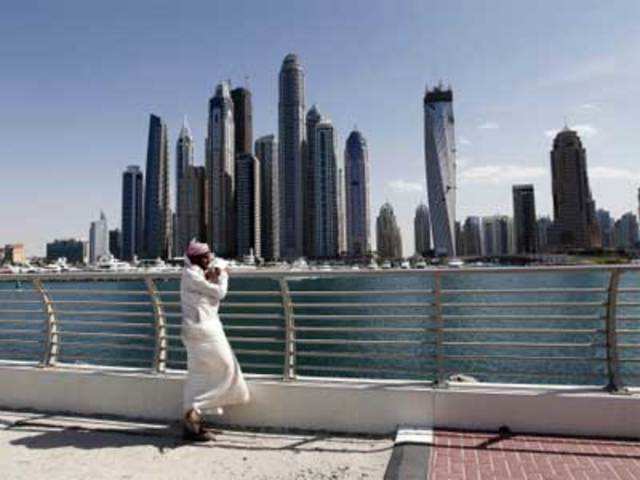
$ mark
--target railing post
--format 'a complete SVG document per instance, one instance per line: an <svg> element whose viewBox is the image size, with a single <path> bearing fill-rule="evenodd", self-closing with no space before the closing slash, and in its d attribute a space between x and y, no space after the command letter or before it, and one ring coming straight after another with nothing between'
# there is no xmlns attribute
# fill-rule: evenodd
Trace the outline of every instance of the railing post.
<svg viewBox="0 0 640 480"><path fill-rule="evenodd" d="M283 381L289 381L294 380L296 376L296 356L295 333L295 328L293 306L287 279L284 277L280 277L280 286L284 318L285 334L285 349L284 354Z"/></svg>
<svg viewBox="0 0 640 480"><path fill-rule="evenodd" d="M43 308L46 315L44 332L45 334L44 348L41 366L46 367L55 365L58 359L59 345L59 338L58 325L52 301L42 283L40 279L34 279L33 284L42 297Z"/></svg>
<svg viewBox="0 0 640 480"><path fill-rule="evenodd" d="M153 370L158 373L163 373L166 371L167 353L166 319L158 291L153 278L147 277L145 281L153 308L155 324L155 345L153 365Z"/></svg>
<svg viewBox="0 0 640 480"><path fill-rule="evenodd" d="M606 309L605 325L606 337L606 352L608 383L605 389L611 393L624 393L626 390L621 379L618 349L617 330L617 302L620 277L623 272L619 269L613 269L611 273L609 281Z"/></svg>
<svg viewBox="0 0 640 480"><path fill-rule="evenodd" d="M436 378L434 385L438 387L445 388L447 387L447 383L445 377L444 359L443 350L443 334L444 322L442 312L442 299L441 276L441 272L437 271L434 274L434 309L436 324Z"/></svg>

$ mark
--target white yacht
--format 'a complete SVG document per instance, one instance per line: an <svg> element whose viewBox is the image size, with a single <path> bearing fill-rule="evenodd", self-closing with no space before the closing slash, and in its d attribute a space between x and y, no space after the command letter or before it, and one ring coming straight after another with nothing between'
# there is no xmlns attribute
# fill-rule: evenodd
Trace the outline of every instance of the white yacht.
<svg viewBox="0 0 640 480"><path fill-rule="evenodd" d="M409 261L405 260L401 262L400 268L403 269L410 269L411 267Z"/></svg>
<svg viewBox="0 0 640 480"><path fill-rule="evenodd" d="M116 259L110 254L100 257L94 267L94 271L107 272L124 272L131 271L133 267L129 263Z"/></svg>
<svg viewBox="0 0 640 480"><path fill-rule="evenodd" d="M381 268L384 269L391 269L392 267L392 265L390 261L387 260L383 262Z"/></svg>
<svg viewBox="0 0 640 480"><path fill-rule="evenodd" d="M296 271L305 270L309 270L309 266L305 259L301 257L296 260L292 264L290 269Z"/></svg>

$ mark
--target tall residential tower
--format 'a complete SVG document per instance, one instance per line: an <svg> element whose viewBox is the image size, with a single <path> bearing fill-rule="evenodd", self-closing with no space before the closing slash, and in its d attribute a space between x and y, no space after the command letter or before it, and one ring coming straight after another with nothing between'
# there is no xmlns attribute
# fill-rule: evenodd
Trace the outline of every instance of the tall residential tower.
<svg viewBox="0 0 640 480"><path fill-rule="evenodd" d="M262 256L269 260L276 260L280 258L280 217L278 161L278 144L274 135L269 135L258 138L255 143L255 154L260 163L261 223L261 240Z"/></svg>
<svg viewBox="0 0 640 480"><path fill-rule="evenodd" d="M143 175L139 167L133 165L128 167L123 174L122 179L122 196L121 217L122 244L121 259L131 261L135 256L142 254L143 244Z"/></svg>
<svg viewBox="0 0 640 480"><path fill-rule="evenodd" d="M176 230L174 251L177 256L183 255L192 236L190 225L191 204L192 192L192 184L190 176L194 161L194 142L185 117L177 142L176 149Z"/></svg>
<svg viewBox="0 0 640 480"><path fill-rule="evenodd" d="M429 206L432 227L434 248L436 255L452 256L456 255L455 248L456 171L453 102L453 95L451 89L445 89L438 86L431 90L427 89L424 99L424 131L426 172Z"/></svg>
<svg viewBox="0 0 640 480"><path fill-rule="evenodd" d="M357 130L353 130L347 139L344 153L345 165L345 197L346 209L347 251L349 256L354 257L364 256L371 249L370 232L370 167L366 138Z"/></svg>

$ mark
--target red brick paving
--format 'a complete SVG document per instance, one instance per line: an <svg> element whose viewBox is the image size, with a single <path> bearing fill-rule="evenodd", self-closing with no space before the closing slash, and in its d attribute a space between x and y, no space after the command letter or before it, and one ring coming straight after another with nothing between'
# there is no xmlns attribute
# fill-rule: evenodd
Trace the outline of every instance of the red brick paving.
<svg viewBox="0 0 640 480"><path fill-rule="evenodd" d="M532 480L628 480L640 479L640 442L592 439L568 438L515 435L502 437L496 434L471 433L444 431L436 431L430 462L430 480L498 480L509 479Z"/></svg>

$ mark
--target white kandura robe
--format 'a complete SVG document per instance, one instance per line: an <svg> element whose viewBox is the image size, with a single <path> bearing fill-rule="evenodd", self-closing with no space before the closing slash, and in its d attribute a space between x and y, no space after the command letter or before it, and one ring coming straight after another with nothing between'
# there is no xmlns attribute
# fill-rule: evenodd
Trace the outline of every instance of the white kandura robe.
<svg viewBox="0 0 640 480"><path fill-rule="evenodd" d="M209 413L222 414L222 406L249 402L250 395L240 367L228 341L218 315L219 303L226 295L228 287L228 274L223 272L216 283L209 282L205 277L204 272L200 267L192 265L186 260L186 265L183 271L181 282L182 332L181 337L187 351L187 378L183 393L183 412L193 408L199 413Z"/></svg>

